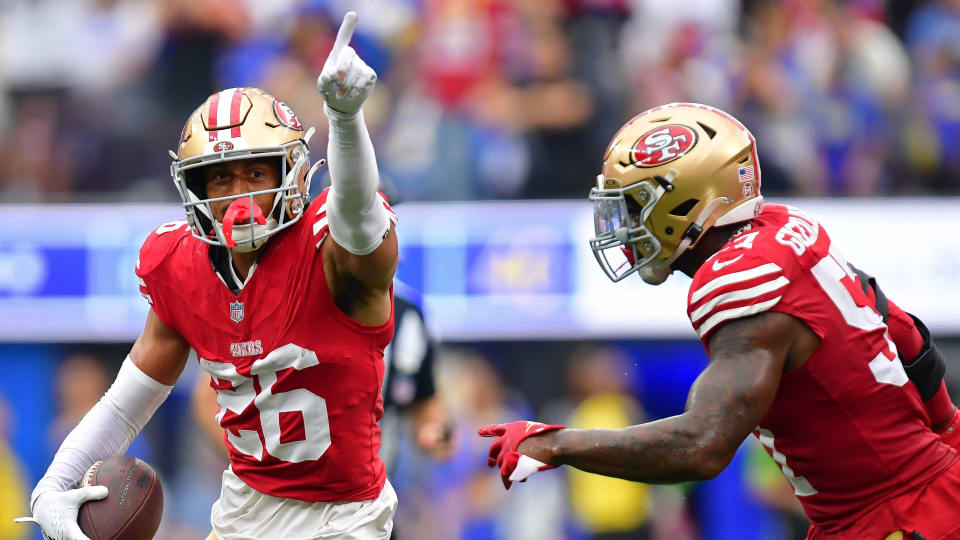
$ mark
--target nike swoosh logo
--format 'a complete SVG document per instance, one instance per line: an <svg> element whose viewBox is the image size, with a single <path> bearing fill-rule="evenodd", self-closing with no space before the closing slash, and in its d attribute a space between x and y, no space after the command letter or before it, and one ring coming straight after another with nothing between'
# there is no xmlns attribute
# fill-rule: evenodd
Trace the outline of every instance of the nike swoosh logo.
<svg viewBox="0 0 960 540"><path fill-rule="evenodd" d="M718 271L723 268L729 265L734 263L744 256L741 254L734 258L726 261L721 262L719 259L715 260L712 266L713 271Z"/></svg>
<svg viewBox="0 0 960 540"><path fill-rule="evenodd" d="M538 422L527 421L526 423L526 427L523 433L527 433L532 429L540 425L539 424Z"/></svg>

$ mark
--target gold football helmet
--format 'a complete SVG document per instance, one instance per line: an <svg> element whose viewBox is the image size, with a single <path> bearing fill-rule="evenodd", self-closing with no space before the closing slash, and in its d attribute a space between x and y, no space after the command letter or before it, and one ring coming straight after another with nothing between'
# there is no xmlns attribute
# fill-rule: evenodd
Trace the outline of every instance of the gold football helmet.
<svg viewBox="0 0 960 540"><path fill-rule="evenodd" d="M696 244L708 228L750 220L760 213L764 201L760 193L760 172L754 137L739 121L721 110L695 103L672 103L640 113L626 123L613 138L606 151L602 171L590 193L594 206L595 235L589 242L596 259L611 280L618 281L635 272L650 284L663 283L672 271L671 264L685 251Z"/></svg>
<svg viewBox="0 0 960 540"><path fill-rule="evenodd" d="M214 217L210 202L250 197L250 208L254 205L253 196L274 192L274 202L264 224L257 223L251 211L249 223L234 225L232 236L236 243L234 250L249 251L261 247L270 236L296 222L301 216L308 201L311 177L325 161L320 159L309 171L309 149L307 145L315 129L311 128L305 133L302 125L290 107L278 99L257 88L231 88L213 94L191 114L182 131L177 152L170 152L172 159L171 174L182 199L188 222L195 237L212 245L227 246L228 242L221 224ZM276 188L214 199L207 198L205 186L198 174L200 168L221 162L276 156L280 161L280 185Z"/></svg>

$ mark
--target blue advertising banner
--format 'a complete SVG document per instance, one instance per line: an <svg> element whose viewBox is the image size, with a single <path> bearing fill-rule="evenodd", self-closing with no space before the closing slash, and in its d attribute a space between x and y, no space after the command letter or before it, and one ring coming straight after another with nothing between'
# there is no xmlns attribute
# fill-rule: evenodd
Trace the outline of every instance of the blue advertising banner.
<svg viewBox="0 0 960 540"><path fill-rule="evenodd" d="M597 266L587 243L593 229L590 205L580 201L407 204L398 206L401 259L397 278L423 294L424 309L441 337L448 340L616 338L694 338L684 306L689 279L677 273L662 286L652 287L632 277L614 285ZM134 269L140 244L151 230L183 216L179 205L117 205L0 205L0 342L131 341L140 333L148 306L139 294ZM948 233L960 226L960 199L826 200L790 201L818 219L847 259L877 277L888 295L909 310L922 315L933 331L960 335L960 302L947 301L960 289L960 237Z"/></svg>

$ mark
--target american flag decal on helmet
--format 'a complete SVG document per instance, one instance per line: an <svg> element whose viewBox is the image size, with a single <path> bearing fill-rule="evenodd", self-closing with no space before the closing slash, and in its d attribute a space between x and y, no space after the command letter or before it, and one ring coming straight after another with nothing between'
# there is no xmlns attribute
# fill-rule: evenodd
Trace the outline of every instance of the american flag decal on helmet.
<svg viewBox="0 0 960 540"><path fill-rule="evenodd" d="M740 167L738 170L738 177L740 182L752 182L754 179L754 168L751 164L750 166Z"/></svg>
<svg viewBox="0 0 960 540"><path fill-rule="evenodd" d="M228 138L236 138L241 136L240 117L243 94L243 88L232 88L217 93L210 97L207 124L209 135L209 141L216 141L219 137Z"/></svg>

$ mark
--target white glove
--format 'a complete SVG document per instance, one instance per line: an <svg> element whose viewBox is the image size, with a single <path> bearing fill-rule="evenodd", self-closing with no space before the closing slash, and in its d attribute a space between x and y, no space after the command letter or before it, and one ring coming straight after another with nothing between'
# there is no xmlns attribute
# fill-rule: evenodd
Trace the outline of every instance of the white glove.
<svg viewBox="0 0 960 540"><path fill-rule="evenodd" d="M333 47L318 78L317 85L326 102L327 106L340 113L353 114L359 110L375 86L377 75L356 53L348 44L356 27L357 21L357 13L351 11L346 14L340 27Z"/></svg>
<svg viewBox="0 0 960 540"><path fill-rule="evenodd" d="M16 522L33 522L40 526L45 538L53 540L90 540L81 530L78 524L78 514L80 506L87 501L104 499L109 492L106 486L91 486L65 491L49 491L41 494L37 499L33 508L33 517L24 517L15 519Z"/></svg>

